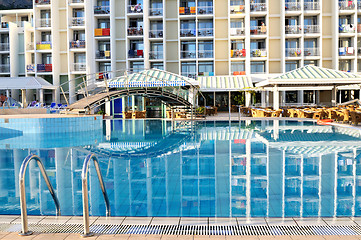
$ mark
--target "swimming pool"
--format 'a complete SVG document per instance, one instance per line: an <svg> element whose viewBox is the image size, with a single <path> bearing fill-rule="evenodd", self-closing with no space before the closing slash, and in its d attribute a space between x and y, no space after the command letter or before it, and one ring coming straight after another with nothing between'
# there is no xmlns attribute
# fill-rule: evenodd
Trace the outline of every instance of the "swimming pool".
<svg viewBox="0 0 361 240"><path fill-rule="evenodd" d="M106 120L103 124L103 130L73 133L44 134L9 132L0 136L0 214L20 214L18 174L23 159L31 152L40 156L59 199L62 215L82 215L81 186L81 171L84 158L88 153L93 152L98 156L107 191L110 199L112 216L253 217L298 217L361 216L361 136L358 130L328 126L319 126L312 122L282 121L257 121L223 122L203 121L192 124L185 121L174 122L162 120ZM28 215L55 215L54 204L37 167L32 161L26 178ZM105 216L105 205L93 165L91 163L89 179L89 193L90 215Z"/></svg>

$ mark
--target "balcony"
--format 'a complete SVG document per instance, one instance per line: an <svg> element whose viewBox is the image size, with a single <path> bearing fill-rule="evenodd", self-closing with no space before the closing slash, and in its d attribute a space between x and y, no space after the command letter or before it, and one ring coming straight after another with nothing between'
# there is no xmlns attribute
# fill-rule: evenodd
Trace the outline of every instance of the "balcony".
<svg viewBox="0 0 361 240"><path fill-rule="evenodd" d="M182 72L182 74L181 75L189 78L196 79L198 74L197 72Z"/></svg>
<svg viewBox="0 0 361 240"><path fill-rule="evenodd" d="M355 25L353 24L342 24L344 25L340 25L339 28L339 33L355 33Z"/></svg>
<svg viewBox="0 0 361 240"><path fill-rule="evenodd" d="M106 36L110 36L110 28L98 28L94 30L94 36L97 37Z"/></svg>
<svg viewBox="0 0 361 240"><path fill-rule="evenodd" d="M265 26L258 26L254 27L251 27L250 34L253 35L263 35L267 34L267 27Z"/></svg>
<svg viewBox="0 0 361 240"><path fill-rule="evenodd" d="M320 48L305 48L304 51L304 55L305 57L310 56L320 56L319 49Z"/></svg>
<svg viewBox="0 0 361 240"><path fill-rule="evenodd" d="M96 59L110 59L111 55L111 52L109 51L97 51L96 54Z"/></svg>
<svg viewBox="0 0 361 240"><path fill-rule="evenodd" d="M73 63L73 71L86 71L86 63Z"/></svg>
<svg viewBox="0 0 361 240"><path fill-rule="evenodd" d="M84 17L73 17L71 21L71 26L85 26L85 22Z"/></svg>
<svg viewBox="0 0 361 240"><path fill-rule="evenodd" d="M230 13L233 14L241 14L245 12L245 6L243 5L237 5L233 6L230 6Z"/></svg>
<svg viewBox="0 0 361 240"><path fill-rule="evenodd" d="M45 18L43 19L39 19L39 26L42 27L51 27L51 19L49 18Z"/></svg>
<svg viewBox="0 0 361 240"><path fill-rule="evenodd" d="M10 64L0 64L0 73L9 73L10 71Z"/></svg>
<svg viewBox="0 0 361 240"><path fill-rule="evenodd" d="M213 6L199 6L198 9L198 14L200 15L213 14Z"/></svg>
<svg viewBox="0 0 361 240"><path fill-rule="evenodd" d="M37 72L52 72L52 64L37 64Z"/></svg>
<svg viewBox="0 0 361 240"><path fill-rule="evenodd" d="M71 3L77 4L78 3L84 3L84 0L71 0Z"/></svg>
<svg viewBox="0 0 361 240"><path fill-rule="evenodd" d="M320 5L318 1L313 1L315 2L304 2L304 9L305 11L309 11L320 10Z"/></svg>
<svg viewBox="0 0 361 240"><path fill-rule="evenodd" d="M267 53L266 49L251 49L251 57L267 57Z"/></svg>
<svg viewBox="0 0 361 240"><path fill-rule="evenodd" d="M201 28L203 29L198 29L198 36L201 37L212 37L213 35L213 28Z"/></svg>
<svg viewBox="0 0 361 240"><path fill-rule="evenodd" d="M110 14L110 7L108 6L95 6L94 9L94 14L97 15Z"/></svg>
<svg viewBox="0 0 361 240"><path fill-rule="evenodd" d="M9 27L8 22L1 22L0 29L8 29Z"/></svg>
<svg viewBox="0 0 361 240"><path fill-rule="evenodd" d="M245 28L230 28L230 36L244 36L245 34Z"/></svg>
<svg viewBox="0 0 361 240"><path fill-rule="evenodd" d="M50 50L52 49L52 45L51 42L45 41L44 42L40 42L36 44L36 49L39 50Z"/></svg>
<svg viewBox="0 0 361 240"><path fill-rule="evenodd" d="M198 58L213 58L213 52L215 51L211 50L198 50Z"/></svg>
<svg viewBox="0 0 361 240"><path fill-rule="evenodd" d="M139 14L143 13L143 10L141 5L131 5L129 6L128 7L128 13Z"/></svg>
<svg viewBox="0 0 361 240"><path fill-rule="evenodd" d="M143 58L144 56L144 51L140 49L130 49L128 52L128 57L131 58Z"/></svg>
<svg viewBox="0 0 361 240"><path fill-rule="evenodd" d="M0 43L0 51L9 51L9 43Z"/></svg>
<svg viewBox="0 0 361 240"><path fill-rule="evenodd" d="M231 58L245 58L246 56L246 49L232 49L230 54L231 56Z"/></svg>
<svg viewBox="0 0 361 240"><path fill-rule="evenodd" d="M340 47L339 50L339 56L354 56L355 52L355 51L354 47Z"/></svg>
<svg viewBox="0 0 361 240"><path fill-rule="evenodd" d="M49 0L35 0L35 4L38 5L47 5L51 4L51 1Z"/></svg>
<svg viewBox="0 0 361 240"><path fill-rule="evenodd" d="M301 25L288 25L286 26L285 27L285 34L301 34L302 32L302 30Z"/></svg>
<svg viewBox="0 0 361 240"><path fill-rule="evenodd" d="M149 59L152 60L163 59L163 52L159 51L150 51L149 54Z"/></svg>
<svg viewBox="0 0 361 240"><path fill-rule="evenodd" d="M200 72L199 71L198 76L214 76L214 72Z"/></svg>
<svg viewBox="0 0 361 240"><path fill-rule="evenodd" d="M29 72L35 73L35 65L33 64L28 64L26 67L26 71Z"/></svg>
<svg viewBox="0 0 361 240"><path fill-rule="evenodd" d="M320 33L320 29L319 25L305 25L304 28L304 33L307 34L311 34Z"/></svg>
<svg viewBox="0 0 361 240"><path fill-rule="evenodd" d="M163 8L150 8L149 12L149 16L163 16Z"/></svg>
<svg viewBox="0 0 361 240"><path fill-rule="evenodd" d="M355 9L355 5L353 1L339 1L339 10L353 10Z"/></svg>
<svg viewBox="0 0 361 240"><path fill-rule="evenodd" d="M250 6L250 11L253 12L267 11L267 7L266 3L251 3Z"/></svg>
<svg viewBox="0 0 361 240"><path fill-rule="evenodd" d="M85 40L79 40L75 41L70 41L69 47L72 49L77 48L84 48L86 47Z"/></svg>
<svg viewBox="0 0 361 240"><path fill-rule="evenodd" d="M179 7L179 15L195 15L196 13L196 7Z"/></svg>
<svg viewBox="0 0 361 240"><path fill-rule="evenodd" d="M285 11L300 11L301 9L301 3L299 2L287 2L289 3L285 3Z"/></svg>
<svg viewBox="0 0 361 240"><path fill-rule="evenodd" d="M163 30L149 30L149 38L162 38L163 36Z"/></svg>
<svg viewBox="0 0 361 240"><path fill-rule="evenodd" d="M286 48L285 56L288 57L300 57L302 53L302 49L300 48Z"/></svg>
<svg viewBox="0 0 361 240"><path fill-rule="evenodd" d="M197 54L196 53L195 49L194 51L189 51L189 50L187 51L181 51L181 59L195 59Z"/></svg>
<svg viewBox="0 0 361 240"><path fill-rule="evenodd" d="M196 30L194 29L181 29L180 32L180 37L196 37Z"/></svg>
<svg viewBox="0 0 361 240"><path fill-rule="evenodd" d="M143 28L139 27L140 28L136 27L130 27L132 28L128 28L127 33L128 31L128 36L142 36L143 34Z"/></svg>

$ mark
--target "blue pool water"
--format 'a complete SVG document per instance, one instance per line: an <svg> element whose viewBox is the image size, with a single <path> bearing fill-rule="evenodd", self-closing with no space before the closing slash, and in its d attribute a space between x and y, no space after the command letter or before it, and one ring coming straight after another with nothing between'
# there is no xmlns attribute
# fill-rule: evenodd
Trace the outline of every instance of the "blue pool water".
<svg viewBox="0 0 361 240"><path fill-rule="evenodd" d="M81 188L81 171L84 158L90 151L97 154L111 204L112 216L146 216L269 217L361 216L361 136L358 130L328 126L319 126L312 122L279 121L203 122L194 123L153 120L108 120L102 123L104 128L87 132L42 134L30 133L9 130L0 135L0 214L20 214L18 174L23 159L30 153L38 154L42 159L50 179L58 196L63 215L82 215ZM36 215L55 215L54 204L36 165L33 161L29 164L26 181L28 213ZM91 215L101 216L105 214L105 205L92 163L89 178L89 199Z"/></svg>

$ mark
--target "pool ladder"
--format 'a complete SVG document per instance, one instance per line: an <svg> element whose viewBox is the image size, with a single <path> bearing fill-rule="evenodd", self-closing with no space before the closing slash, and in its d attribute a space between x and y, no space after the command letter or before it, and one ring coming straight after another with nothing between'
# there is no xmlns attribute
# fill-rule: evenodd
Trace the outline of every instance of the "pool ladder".
<svg viewBox="0 0 361 240"><path fill-rule="evenodd" d="M35 160L38 166L47 186L56 206L56 215L59 216L61 215L60 207L58 199L50 182L41 159L35 154L30 154L24 159L20 168L19 177L20 202L21 214L21 219L22 229L19 235L23 236L27 236L32 234L33 232L28 230L28 223L26 202L25 183L25 175L28 165L30 161ZM110 216L110 206L108 196L107 194L97 158L95 154L89 154L85 159L83 164L82 173L82 188L83 210L84 231L81 237L87 237L95 235L89 230L89 214L88 191L88 179L87 181L89 165L92 159L93 160L97 174L100 184L101 190L103 194L106 206L106 217Z"/></svg>

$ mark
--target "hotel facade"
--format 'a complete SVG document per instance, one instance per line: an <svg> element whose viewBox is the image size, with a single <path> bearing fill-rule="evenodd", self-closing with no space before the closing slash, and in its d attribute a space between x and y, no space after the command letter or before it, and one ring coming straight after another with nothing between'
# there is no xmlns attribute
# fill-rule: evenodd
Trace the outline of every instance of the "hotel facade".
<svg viewBox="0 0 361 240"><path fill-rule="evenodd" d="M1 77L33 76L42 77L56 86L60 85L82 75L126 69L130 69L135 72L145 69L156 68L193 78L205 76L244 76L250 78L255 82L270 78L307 65L311 65L356 73L361 71L361 1L317 0L287 0L283 1L273 0L34 0L32 10L8 10L0 11L1 18L0 39ZM282 92L281 97L284 104L318 103L321 94L314 90ZM45 102L65 102L60 90L42 93L27 90L28 101L41 98ZM359 87L340 91L340 101L359 97ZM71 92L77 82L71 81L64 89L70 97L70 102L76 101L75 94ZM19 92L13 89L8 95L18 99ZM216 101L216 93L209 93L209 97Z"/></svg>

